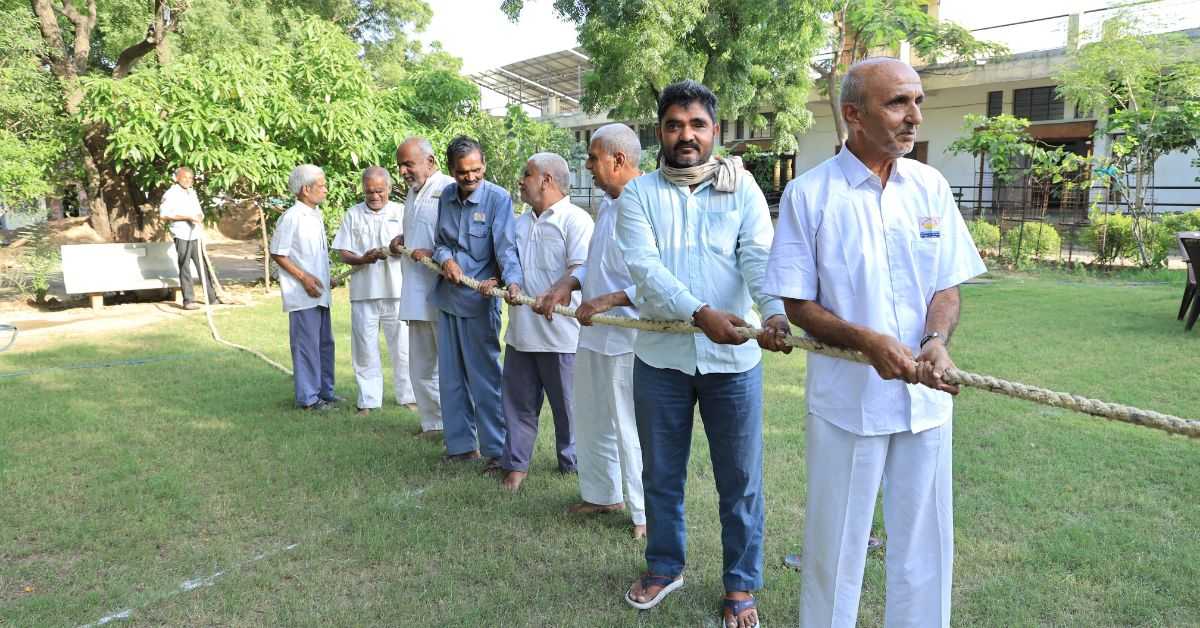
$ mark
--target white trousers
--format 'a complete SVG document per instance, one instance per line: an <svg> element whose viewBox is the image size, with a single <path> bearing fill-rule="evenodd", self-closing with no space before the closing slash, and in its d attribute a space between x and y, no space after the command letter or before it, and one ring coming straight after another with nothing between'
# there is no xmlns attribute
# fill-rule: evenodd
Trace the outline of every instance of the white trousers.
<svg viewBox="0 0 1200 628"><path fill-rule="evenodd" d="M882 480L886 544L886 596L884 621L887 628L950 626L953 549L953 528L951 484L951 423L916 434L906 432L879 436L857 436L811 414L807 419L806 467L808 487L799 626L806 628L853 627L856 623L870 531L878 491Z"/></svg>
<svg viewBox="0 0 1200 628"><path fill-rule="evenodd" d="M634 356L632 352L614 356L609 356L581 348L576 353L574 383L576 450L581 497L586 502L604 505L625 502L635 525L644 525L646 521L642 481L642 457L634 410L632 375Z"/></svg>
<svg viewBox="0 0 1200 628"><path fill-rule="evenodd" d="M399 318L399 299L368 299L351 302L352 361L359 393L357 403L358 408L378 408L382 407L383 387L383 375L379 352L379 330L383 330L393 366L394 392L397 403L403 404L414 403L414 396L409 377L408 336L406 323Z"/></svg>
<svg viewBox="0 0 1200 628"><path fill-rule="evenodd" d="M439 388L437 334L437 322L408 320L409 360L409 371L421 425L422 431L443 430Z"/></svg>

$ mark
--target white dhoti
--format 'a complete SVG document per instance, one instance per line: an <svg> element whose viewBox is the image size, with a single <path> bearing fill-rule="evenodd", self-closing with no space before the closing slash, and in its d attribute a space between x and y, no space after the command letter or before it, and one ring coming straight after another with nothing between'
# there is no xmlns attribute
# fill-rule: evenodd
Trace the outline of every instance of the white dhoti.
<svg viewBox="0 0 1200 628"><path fill-rule="evenodd" d="M951 482L951 422L916 434L906 432L877 436L858 436L811 414L807 419L806 461L808 484L800 617L801 628L853 627L856 623L870 531L878 491L882 480L885 529L887 534L885 627L925 628L950 625L953 537Z"/></svg>
<svg viewBox="0 0 1200 628"><path fill-rule="evenodd" d="M407 321L408 327L410 376L421 425L422 431L443 430L439 388L437 334L436 322L417 320Z"/></svg>
<svg viewBox="0 0 1200 628"><path fill-rule="evenodd" d="M581 496L584 501L595 504L606 505L624 502L629 510L635 525L644 525L646 521L642 482L642 458L634 411L632 380L634 356L632 352L611 356L580 348L576 354L574 384L576 450Z"/></svg>
<svg viewBox="0 0 1200 628"><path fill-rule="evenodd" d="M409 341L406 323L399 318L399 299L364 299L351 301L351 319L352 361L359 393L356 407L364 409L381 408L383 395L383 373L379 352L379 330L383 330L392 362L395 398L398 404L414 403L414 396L409 373Z"/></svg>

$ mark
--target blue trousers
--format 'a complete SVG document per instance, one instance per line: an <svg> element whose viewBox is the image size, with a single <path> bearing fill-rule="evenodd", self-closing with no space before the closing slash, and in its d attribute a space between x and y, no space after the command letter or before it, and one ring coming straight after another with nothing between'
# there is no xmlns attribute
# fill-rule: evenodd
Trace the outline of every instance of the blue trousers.
<svg viewBox="0 0 1200 628"><path fill-rule="evenodd" d="M438 328L439 391L443 418L443 436L448 455L455 455L478 450L487 458L500 458L503 454L506 435L505 421L501 408L501 380L499 335L501 324L499 304L486 314L476 317L461 317L441 311L439 315Z"/></svg>
<svg viewBox="0 0 1200 628"><path fill-rule="evenodd" d="M502 398L507 430L504 456L500 463L504 470L528 472L538 432L539 417L544 397L548 397L553 416L558 467L561 472L574 472L576 468L573 409L573 382L575 353L535 352L522 352L508 345L505 352L502 380L503 391Z"/></svg>
<svg viewBox="0 0 1200 628"><path fill-rule="evenodd" d="M328 307L318 306L289 313L289 335L294 374L295 402L301 406L310 406L319 399L330 400L334 399L334 341L332 336L330 312Z"/></svg>
<svg viewBox="0 0 1200 628"><path fill-rule="evenodd" d="M743 373L685 374L675 370L653 368L639 359L634 366L634 397L636 417L643 458L643 479L648 537L645 553L648 570L656 575L679 576L685 565L686 535L684 508L684 493L691 446L694 410L697 402L708 443L717 492L723 554L723 583L726 591L752 591L762 587L764 500L762 489L762 381L761 364Z"/></svg>

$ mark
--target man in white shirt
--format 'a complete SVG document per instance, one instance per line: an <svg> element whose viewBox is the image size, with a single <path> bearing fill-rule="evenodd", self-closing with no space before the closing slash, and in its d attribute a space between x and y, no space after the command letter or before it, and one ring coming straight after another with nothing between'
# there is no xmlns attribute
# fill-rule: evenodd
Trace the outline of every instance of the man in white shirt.
<svg viewBox="0 0 1200 628"><path fill-rule="evenodd" d="M616 240L637 290L635 302L643 318L689 321L705 332L695 335L639 331L635 341L634 388L635 411L643 457L643 483L647 515L646 571L632 584L624 599L637 609L651 608L681 585L686 556L684 493L696 404L709 442L722 531L724 597L721 603L725 626L749 628L759 625L753 590L761 588L765 513L762 478L762 373L760 348L787 351L788 326L781 301L760 291L773 232L767 203L757 184L736 159L718 160L711 156L720 131L716 116L717 98L704 86L691 80L664 87L659 99L657 133L661 142L662 167L630 182L620 194ZM759 312L764 319L757 346L748 342L734 327L759 324Z"/></svg>
<svg viewBox="0 0 1200 628"><path fill-rule="evenodd" d="M560 316L547 320L529 307L511 307L509 313L502 377L502 401L507 428L504 450L500 465L504 475L502 486L509 490L517 490L527 476L538 429L538 419L544 397L548 398L554 419L558 470L563 473L576 472L576 459L574 450L572 389L575 358L579 335L579 322L573 318ZM571 203L569 197L570 177L568 165L561 156L551 153L537 153L528 160L520 183L521 197L532 208L517 217L513 230L525 290L534 295L542 294L584 262L594 225L591 218L585 211Z"/></svg>
<svg viewBox="0 0 1200 628"><path fill-rule="evenodd" d="M628 182L641 174L638 168L642 148L636 132L624 124L614 123L599 128L591 136L586 164L597 186L604 191L585 262L538 299L533 310L551 318L554 305L570 305L573 291L580 290L582 301L575 310L581 326L575 364L574 392L576 440L581 502L569 506L568 513L599 514L628 508L633 522L633 538L645 537L646 519L642 482L642 452L637 433L633 395L634 329L591 324L591 316L605 312L627 318L638 318L632 303L637 290L615 242L618 197Z"/></svg>
<svg viewBox="0 0 1200 628"><path fill-rule="evenodd" d="M439 389L437 330L438 310L430 299L438 278L437 274L405 255L402 259L404 278L400 301L400 316L408 325L410 359L410 375L420 420L419 437L441 438L443 428ZM400 174L407 184L408 190L404 210L403 233L395 238L393 244L421 251L423 256L432 256L440 198L446 187L454 183L453 178L438 171L435 154L429 141L421 137L410 137L398 147L396 156Z"/></svg>
<svg viewBox="0 0 1200 628"><path fill-rule="evenodd" d="M194 279L191 273L193 265L200 272L206 273L207 303L219 303L214 287L215 281L201 257L200 240L203 236L203 211L193 186L195 173L188 167L180 167L174 173L175 182L162 197L159 213L161 219L170 221L169 229L173 237L179 265L179 277L183 298L183 309L194 310L200 307L194 300Z"/></svg>
<svg viewBox="0 0 1200 628"><path fill-rule="evenodd" d="M402 292L402 260L387 255L385 247L403 232L403 207L390 201L391 179L389 172L381 166L371 166L362 173L364 201L347 210L332 245L344 263L358 267L350 277L352 360L359 391L357 402L358 416L365 416L382 405L384 379L379 353L379 332L381 327L388 345L393 368L393 391L397 403L411 406L415 401L409 378L409 364L407 327L400 315L400 300Z"/></svg>
<svg viewBox="0 0 1200 628"><path fill-rule="evenodd" d="M800 625L806 627L852 627L856 622L870 530L881 481L887 542L885 626L894 627L950 626L953 538L951 483L952 397L958 390L940 379L954 365L946 348L960 315L958 284L985 271L946 181L934 168L901 157L913 149L924 97L919 75L908 65L895 59L874 58L853 65L843 79L840 105L851 135L839 154L790 182L784 193L764 291L784 298L790 320L824 343L860 350L872 361L866 365L810 353L807 357L807 506Z"/></svg>
<svg viewBox="0 0 1200 628"><path fill-rule="evenodd" d="M277 220L270 245L270 255L280 269L279 278L283 308L289 315L289 335L293 366L296 404L303 409L320 411L343 399L334 393L334 342L331 329L329 284L330 276L327 242L323 217L317 206L326 199L327 189L324 172L316 165L304 164L295 168L288 179L289 190L298 201Z"/></svg>

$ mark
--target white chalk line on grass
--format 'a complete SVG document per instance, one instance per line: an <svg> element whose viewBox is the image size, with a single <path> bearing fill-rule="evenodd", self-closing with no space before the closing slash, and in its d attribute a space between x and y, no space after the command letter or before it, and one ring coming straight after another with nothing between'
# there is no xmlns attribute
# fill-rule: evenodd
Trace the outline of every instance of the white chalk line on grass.
<svg viewBox="0 0 1200 628"><path fill-rule="evenodd" d="M217 571L207 576L199 578L186 580L174 588L166 591L148 600L147 604L157 602L180 593L189 592L199 588L211 586L230 571L235 571L270 557L293 550L301 545L297 541L282 548L258 554L251 558L236 564L232 568ZM78 628L93 628L105 625L111 622L130 619L135 609L127 608L104 616L94 623L82 625ZM315 536L322 536L332 531L330 530Z"/></svg>
<svg viewBox="0 0 1200 628"><path fill-rule="evenodd" d="M300 546L300 541L274 550L260 553L229 568L215 572L203 577L186 580L172 589L168 589L146 601L142 607L179 594L215 585L220 579L229 573L282 553L291 551ZM93 623L82 625L78 628L94 628L114 622L130 619L136 608L128 608L105 615ZM400 495L403 500L418 500L429 489L427 487L405 489ZM337 528L331 528L306 536L309 542L318 539L334 532ZM422 506L418 503L413 506L418 509Z"/></svg>

